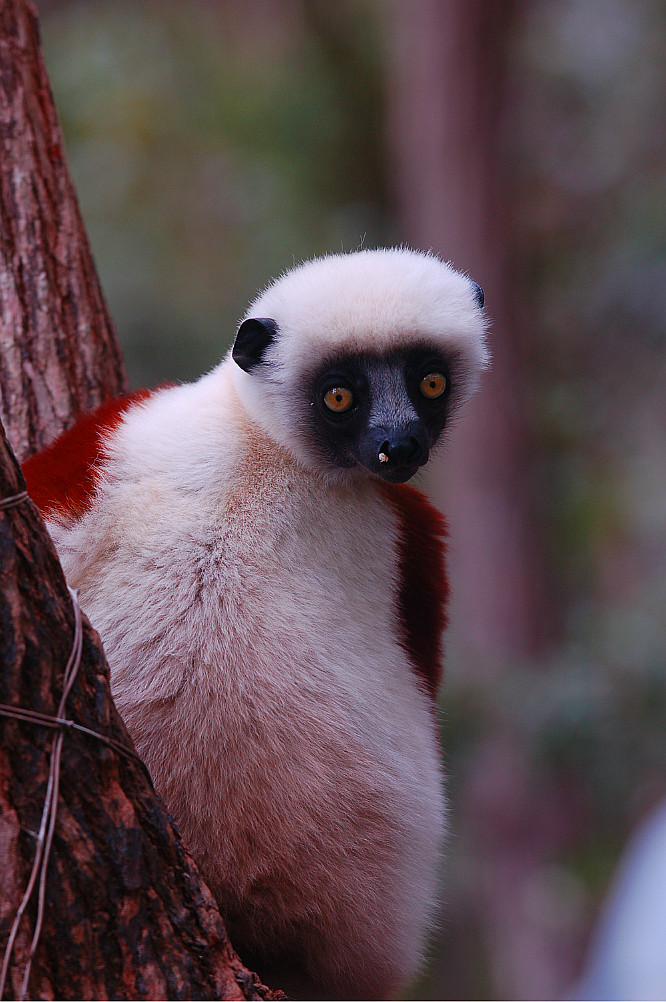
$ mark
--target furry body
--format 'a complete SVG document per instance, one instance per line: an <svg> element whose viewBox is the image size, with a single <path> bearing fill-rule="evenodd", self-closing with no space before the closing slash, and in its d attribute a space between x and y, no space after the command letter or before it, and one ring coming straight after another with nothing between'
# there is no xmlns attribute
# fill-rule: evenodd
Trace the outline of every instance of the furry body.
<svg viewBox="0 0 666 1002"><path fill-rule="evenodd" d="M446 594L442 520L418 492L357 468L333 467L309 429L312 402L304 390L318 360L341 351L382 356L407 342L448 338L465 391L483 361L482 325L466 279L432 257L398 251L367 252L311 263L287 275L261 297L250 315L273 316L280 334L253 372L242 371L231 357L195 384L170 387L119 405L100 417L96 434L73 431L24 466L29 487L47 516L69 582L102 637L110 664L113 695L142 756L227 918L234 945L259 965L289 963L328 998L385 998L415 972L436 904L436 878L445 810L432 699L439 680ZM54 487L60 454L74 455L84 450L80 468L95 472L85 493ZM424 268L433 288L417 276L397 289L399 275ZM319 301L316 324L305 319Z"/></svg>

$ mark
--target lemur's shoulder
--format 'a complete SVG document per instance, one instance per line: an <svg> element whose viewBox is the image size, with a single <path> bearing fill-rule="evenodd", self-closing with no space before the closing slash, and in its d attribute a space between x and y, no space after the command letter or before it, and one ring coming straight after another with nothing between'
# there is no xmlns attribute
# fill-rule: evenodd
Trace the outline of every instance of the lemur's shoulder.
<svg viewBox="0 0 666 1002"><path fill-rule="evenodd" d="M149 399L154 391L142 389L130 394L110 400L83 416L71 427L40 452L28 458L22 466L29 494L44 516L59 519L79 518L89 509L93 501L100 467L106 457L106 441L132 407Z"/></svg>

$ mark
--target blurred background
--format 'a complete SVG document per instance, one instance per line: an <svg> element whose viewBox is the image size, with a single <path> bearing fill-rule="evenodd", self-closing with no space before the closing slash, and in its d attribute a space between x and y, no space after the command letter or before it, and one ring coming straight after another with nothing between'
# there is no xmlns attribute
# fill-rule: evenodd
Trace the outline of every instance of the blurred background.
<svg viewBox="0 0 666 1002"><path fill-rule="evenodd" d="M433 939L428 967L408 998L552 999L575 993L602 901L627 839L666 795L666 7L658 0L182 0L38 0L46 59L86 225L134 385L190 379L218 363L249 300L276 273L313 254L399 243L434 251L468 273L485 288L495 366L423 485L448 514L454 600L440 715L451 803L451 832L443 878L444 917Z"/></svg>

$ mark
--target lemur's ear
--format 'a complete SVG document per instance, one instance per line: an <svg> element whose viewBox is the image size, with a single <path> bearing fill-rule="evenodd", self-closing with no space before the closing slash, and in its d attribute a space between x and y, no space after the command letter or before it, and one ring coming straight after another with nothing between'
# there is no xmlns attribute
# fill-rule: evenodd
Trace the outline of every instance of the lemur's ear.
<svg viewBox="0 0 666 1002"><path fill-rule="evenodd" d="M236 337L232 351L232 356L235 362L244 370L248 372L258 364L262 362L265 352L277 337L278 325L272 318L249 318L241 324Z"/></svg>
<svg viewBox="0 0 666 1002"><path fill-rule="evenodd" d="M484 306L484 293L482 287L477 283L472 281L473 295L475 300L478 306L481 308Z"/></svg>

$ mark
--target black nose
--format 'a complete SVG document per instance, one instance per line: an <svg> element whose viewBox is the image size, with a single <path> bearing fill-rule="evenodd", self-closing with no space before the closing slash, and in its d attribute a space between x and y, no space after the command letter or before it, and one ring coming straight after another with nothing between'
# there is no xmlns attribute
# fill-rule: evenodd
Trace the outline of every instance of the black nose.
<svg viewBox="0 0 666 1002"><path fill-rule="evenodd" d="M394 467L408 467L421 466L427 461L429 452L427 439L421 428L396 429L390 432L381 444L379 451L379 461Z"/></svg>

